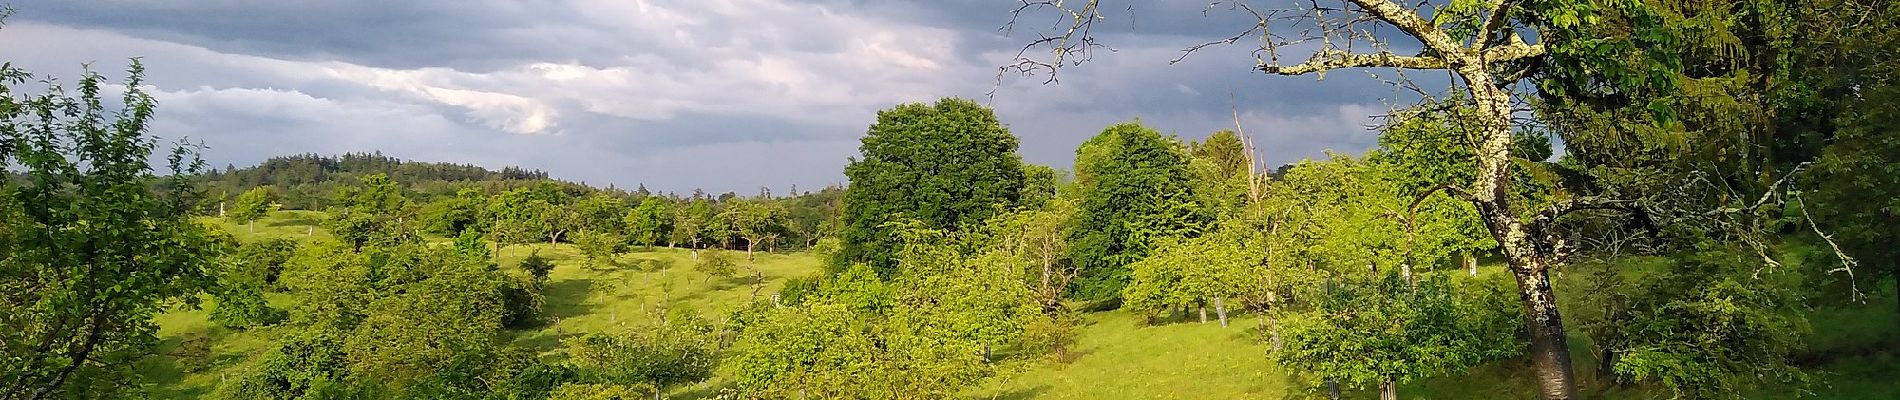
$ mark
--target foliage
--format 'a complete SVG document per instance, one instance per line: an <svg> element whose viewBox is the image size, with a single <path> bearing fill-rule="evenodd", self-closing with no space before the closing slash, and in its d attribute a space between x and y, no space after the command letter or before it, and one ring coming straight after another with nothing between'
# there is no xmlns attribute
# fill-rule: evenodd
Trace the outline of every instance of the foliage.
<svg viewBox="0 0 1900 400"><path fill-rule="evenodd" d="M748 327L733 347L724 365L736 386L743 392L753 396L780 398L857 398L868 399L943 398L952 396L967 383L981 376L980 354L973 345L938 342L906 332L905 326L885 326L836 304L808 303L803 305L776 309Z"/></svg>
<svg viewBox="0 0 1900 400"><path fill-rule="evenodd" d="M626 228L628 238L634 244L650 247L658 243L673 231L675 220L674 211L671 205L657 197L647 197L625 215L622 223Z"/></svg>
<svg viewBox="0 0 1900 400"><path fill-rule="evenodd" d="M592 333L567 341L565 353L583 381L621 385L635 385L644 386L653 391L663 391L668 387L696 382L710 378L716 360L714 343L708 332L679 320L654 326L636 326L613 332Z"/></svg>
<svg viewBox="0 0 1900 400"><path fill-rule="evenodd" d="M574 220L575 230L590 230L598 232L617 232L624 230L623 220L629 211L628 207L620 197L602 192L596 192L573 205Z"/></svg>
<svg viewBox="0 0 1900 400"><path fill-rule="evenodd" d="M529 275L533 280L539 284L545 284L548 280L549 275L555 266L550 260L540 255L538 249L521 260L517 266Z"/></svg>
<svg viewBox="0 0 1900 400"><path fill-rule="evenodd" d="M1398 274L1389 272L1363 278L1349 279L1301 294L1316 299L1311 312L1288 314L1282 325L1287 337L1286 347L1273 354L1280 362L1308 374L1358 388L1381 382L1403 382L1458 372L1487 361L1513 356L1523 349L1515 334L1523 328L1512 307L1512 297L1501 280L1484 281L1433 275L1410 284Z"/></svg>
<svg viewBox="0 0 1900 400"><path fill-rule="evenodd" d="M412 238L416 235L409 223L414 221L410 202L402 193L396 182L381 173L362 177L361 187L339 187L335 193L325 226L330 232L357 250L370 245L385 245Z"/></svg>
<svg viewBox="0 0 1900 400"><path fill-rule="evenodd" d="M1807 374L1793 364L1791 357L1800 350L1809 326L1801 311L1801 300L1795 289L1799 275L1786 270L1768 270L1743 250L1711 246L1677 257L1671 269L1630 289L1627 311L1612 315L1608 323L1616 331L1607 347L1615 356L1612 369L1620 378L1659 383L1681 398L1739 398L1740 390L1759 383L1806 382Z"/></svg>
<svg viewBox="0 0 1900 400"><path fill-rule="evenodd" d="M1081 271L1073 290L1078 298L1092 300L1115 300L1130 278L1127 266L1145 257L1158 242L1196 235L1211 218L1206 209L1198 203L1189 182L1193 180L1188 156L1180 144L1139 123L1124 123L1111 126L1079 148L1076 169L1079 183L1078 198L1080 203L1069 233L1070 257Z"/></svg>
<svg viewBox="0 0 1900 400"><path fill-rule="evenodd" d="M270 190L264 187L257 187L242 193L234 199L232 209L225 215L233 221L242 224L249 224L254 232L254 222L264 216L275 208Z"/></svg>
<svg viewBox="0 0 1900 400"><path fill-rule="evenodd" d="M332 331L291 332L279 339L276 345L254 364L245 369L240 375L218 387L213 397L221 399L269 399L278 400L332 398L346 397L351 391L349 380L351 375L340 335Z"/></svg>
<svg viewBox="0 0 1900 400"><path fill-rule="evenodd" d="M610 231L600 231L584 230L574 236L576 246L586 257L590 266L598 266L603 265L612 266L616 264L615 256L625 250L626 239Z"/></svg>
<svg viewBox="0 0 1900 400"><path fill-rule="evenodd" d="M487 198L478 189L466 188L459 191L452 197L442 198L424 205L418 213L419 220L426 232L446 236L456 236L468 231L486 233L488 222L482 214L486 206Z"/></svg>
<svg viewBox="0 0 1900 400"><path fill-rule="evenodd" d="M155 110L154 99L144 91L142 64L135 59L128 71L121 99L106 99L106 80L89 71L77 81L77 97L55 84L38 96L13 91L30 76L10 65L0 65L0 166L8 176L0 179L0 294L0 361L0 398L111 397L137 386L128 369L158 345L157 326L150 321L172 300L195 303L196 296L214 283L210 268L223 250L202 225L191 220L194 194L184 178L202 166L188 147L174 148L166 158L171 176L157 177L148 162L159 145L147 131ZM122 106L121 110L106 110L107 101Z"/></svg>
<svg viewBox="0 0 1900 400"><path fill-rule="evenodd" d="M928 228L950 230L973 228L996 213L1019 205L1025 183L1024 166L1017 151L1018 139L1002 126L990 109L970 100L947 98L932 104L906 104L881 111L861 142L859 158L853 159L844 171L850 182L844 193L841 263L868 263L884 277L896 275L894 256L899 246L895 233L887 230L886 224L900 218L920 221Z"/></svg>
<svg viewBox="0 0 1900 400"><path fill-rule="evenodd" d="M700 251L694 269L699 272L707 275L707 280L714 277L723 278L729 278L735 275L736 269L736 264L726 250L713 248Z"/></svg>

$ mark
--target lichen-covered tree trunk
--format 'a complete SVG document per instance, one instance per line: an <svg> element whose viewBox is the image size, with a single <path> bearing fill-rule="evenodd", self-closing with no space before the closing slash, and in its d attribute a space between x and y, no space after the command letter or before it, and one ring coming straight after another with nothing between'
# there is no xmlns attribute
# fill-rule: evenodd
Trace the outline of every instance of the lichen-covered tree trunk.
<svg viewBox="0 0 1900 400"><path fill-rule="evenodd" d="M1391 380L1385 380L1380 383L1380 400L1398 400L1396 383Z"/></svg>
<svg viewBox="0 0 1900 400"><path fill-rule="evenodd" d="M1482 136L1478 154L1480 170L1473 190L1469 195L1494 239L1500 244L1520 292L1530 343L1529 354L1536 372L1541 398L1548 400L1565 400L1575 398L1575 388L1570 356L1562 320L1548 275L1551 243L1540 243L1518 215L1518 209L1510 203L1511 147L1512 142L1510 94L1497 86L1482 65L1460 65L1456 71L1465 79L1482 117Z"/></svg>

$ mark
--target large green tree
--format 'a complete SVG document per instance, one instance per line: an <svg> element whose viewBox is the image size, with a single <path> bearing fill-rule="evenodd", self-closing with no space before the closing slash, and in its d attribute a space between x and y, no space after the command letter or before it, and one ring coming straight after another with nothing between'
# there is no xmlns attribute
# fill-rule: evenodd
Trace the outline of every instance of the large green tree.
<svg viewBox="0 0 1900 400"><path fill-rule="evenodd" d="M1211 220L1207 209L1199 204L1192 189L1193 176L1185 146L1137 122L1112 125L1078 149L1077 165L1079 206L1069 231L1070 255L1080 270L1073 292L1079 298L1093 300L1114 300L1129 280L1128 264L1141 260L1161 241L1195 235Z"/></svg>
<svg viewBox="0 0 1900 400"><path fill-rule="evenodd" d="M906 104L880 111L861 142L859 157L852 160L844 172L851 182L844 195L841 261L848 263L869 263L885 276L894 276L898 238L887 224L907 219L921 221L929 228L955 230L971 228L1002 211L1017 206L1024 186L1024 166L1017 151L1018 139L1002 126L990 109L970 100L947 98L931 104Z"/></svg>
<svg viewBox="0 0 1900 400"><path fill-rule="evenodd" d="M639 205L628 212L623 218L623 223L626 228L627 236L633 243L649 247L661 242L664 237L670 242L669 236L673 230L675 222L673 206L667 201L656 196L648 196L641 201Z"/></svg>
<svg viewBox="0 0 1900 400"><path fill-rule="evenodd" d="M76 82L77 96L56 85L39 94L14 91L30 78L29 73L0 63L0 172L0 252L0 399L98 398L119 396L138 385L132 367L160 344L153 318L173 301L191 302L213 282L207 268L218 259L222 247L193 219L193 193L184 178L202 166L188 148L178 147L169 154L170 177L156 177L149 162L160 145L147 131L155 111L154 99L143 90L143 65L134 59L118 99L106 99L107 80L89 71ZM105 104L116 104L124 108L110 111Z"/></svg>

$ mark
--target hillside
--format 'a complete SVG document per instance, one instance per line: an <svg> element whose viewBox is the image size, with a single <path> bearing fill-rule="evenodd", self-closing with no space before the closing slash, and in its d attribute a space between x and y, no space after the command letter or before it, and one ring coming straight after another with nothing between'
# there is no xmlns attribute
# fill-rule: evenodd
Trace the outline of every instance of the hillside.
<svg viewBox="0 0 1900 400"><path fill-rule="evenodd" d="M685 249L658 248L621 254L614 266L589 266L572 244L536 244L506 247L498 257L503 270L513 272L523 258L535 253L554 261L544 307L548 323L535 329L509 331L512 342L548 353L561 347L561 341L581 334L652 321L657 313L670 308L687 308L713 319L726 314L751 299L753 278L748 273L729 278L710 277L692 269L692 254ZM139 368L159 398L191 399L207 396L220 382L236 374L265 351L282 328L270 327L241 331L215 326L208 321L206 310L177 306L156 320L160 327L160 357L150 357ZM225 219L203 218L204 223L218 225L241 241L284 237L306 242L331 238L327 230L307 228L324 216L322 212L280 211L259 222L255 234ZM788 279L811 276L819 272L819 261L803 252L758 254L758 266L765 279L761 295L775 293ZM272 304L282 308L300 300L283 294L270 294ZM443 246L444 239L431 239Z"/></svg>

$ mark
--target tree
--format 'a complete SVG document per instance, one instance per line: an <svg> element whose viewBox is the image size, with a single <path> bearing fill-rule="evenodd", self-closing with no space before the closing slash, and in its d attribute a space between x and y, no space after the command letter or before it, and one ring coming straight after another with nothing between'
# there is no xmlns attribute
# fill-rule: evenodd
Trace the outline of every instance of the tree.
<svg viewBox="0 0 1900 400"><path fill-rule="evenodd" d="M1655 11L1638 1L1585 2L1513 1L1407 5L1387 0L1347 0L1337 5L1310 4L1276 13L1261 12L1243 4L1231 7L1259 19L1233 38L1187 48L1186 53L1256 35L1261 46L1256 69L1273 75L1306 75L1353 68L1382 68L1445 71L1460 78L1460 88L1472 98L1476 110L1471 145L1477 173L1470 182L1446 182L1444 187L1474 205L1491 235L1496 238L1520 290L1533 360L1543 399L1568 399L1576 396L1565 333L1548 275L1551 268L1564 262L1563 237L1555 220L1581 209L1600 208L1612 199L1590 198L1557 199L1550 204L1532 204L1513 198L1513 88L1527 77L1538 75L1563 84L1541 84L1538 89L1559 96L1578 94L1618 94L1640 99L1671 89L1671 72L1679 67L1668 33ZM1014 12L1011 25L1026 12L1055 11L1063 22L1028 45L1005 71L1049 72L1051 82L1058 67L1086 62L1093 49L1103 47L1090 29L1109 18L1098 0L1071 5L1060 2L1026 2ZM1302 64L1281 65L1280 49L1313 49L1301 43L1321 43ZM1414 40L1423 50L1416 55L1394 54L1383 40L1394 37ZM1629 24L1617 35L1601 35L1598 29L1613 22ZM1049 59L1029 58L1031 50L1048 48ZM1667 115L1667 104L1649 103L1651 110ZM1275 25L1304 33L1274 32ZM1375 28L1392 28L1384 34L1375 33Z"/></svg>
<svg viewBox="0 0 1900 400"><path fill-rule="evenodd" d="M1384 400L1398 400L1397 384L1465 370L1480 363L1517 355L1521 348L1513 336L1520 326L1510 313L1509 298L1502 282L1456 281L1438 274L1412 284L1390 270L1368 276L1344 277L1343 281L1301 294L1316 300L1311 312L1291 313L1286 321L1287 346L1273 354L1281 363L1327 380L1358 388L1377 384Z"/></svg>
<svg viewBox="0 0 1900 400"><path fill-rule="evenodd" d="M768 200L736 200L728 205L715 219L720 222L716 224L731 230L729 234L721 236L737 237L746 241L747 261L752 262L754 249L762 243L772 241L788 232L788 221L786 209L776 202Z"/></svg>
<svg viewBox="0 0 1900 400"><path fill-rule="evenodd" d="M1123 123L1109 127L1078 149L1077 166L1079 206L1069 232L1070 258L1077 264L1080 274L1073 289L1075 297L1091 300L1116 301L1130 278L1127 265L1146 257L1151 249L1162 241L1195 235L1210 219L1206 209L1198 205L1190 183L1189 158L1180 144L1139 123Z"/></svg>
<svg viewBox="0 0 1900 400"><path fill-rule="evenodd" d="M638 385L650 388L653 398L658 399L668 387L701 381L711 377L716 359L714 343L707 332L684 321L671 321L654 326L626 329L616 332L591 333L566 342L566 351L570 362L583 380L618 385Z"/></svg>
<svg viewBox="0 0 1900 400"><path fill-rule="evenodd" d="M606 265L611 266L616 265L615 256L624 250L626 240L619 235L609 232L584 230L575 235L575 245L587 259L590 266Z"/></svg>
<svg viewBox="0 0 1900 400"><path fill-rule="evenodd" d="M479 236L487 233L489 221L483 218L483 211L486 207L487 199L479 189L466 188L456 192L454 196L440 199L429 203L421 208L418 216L425 231L438 235L453 237L461 234L465 231L475 231Z"/></svg>
<svg viewBox="0 0 1900 400"><path fill-rule="evenodd" d="M335 193L326 223L326 228L339 238L359 250L369 245L382 245L411 239L416 233L409 224L414 221L410 202L395 181L382 174L374 174L360 178L361 187L340 187Z"/></svg>
<svg viewBox="0 0 1900 400"><path fill-rule="evenodd" d="M538 250L533 252L519 263L518 267L528 274L537 284L537 286L544 286L548 280L551 272L555 266L551 261L544 257L539 256Z"/></svg>
<svg viewBox="0 0 1900 400"><path fill-rule="evenodd" d="M590 195L574 205L575 230L592 230L598 232L620 232L628 229L622 222L629 211L627 206L622 198L603 192Z"/></svg>
<svg viewBox="0 0 1900 400"><path fill-rule="evenodd" d="M1900 306L1900 247L1891 246L1895 226L1900 226L1900 207L1893 200L1900 197L1900 138L1892 133L1892 127L1900 123L1900 113L1892 105L1900 101L1900 61L1876 55L1895 48L1900 38L1900 12L1888 11L1866 22L1866 29L1855 28L1848 47L1879 61L1862 72L1865 82L1854 99L1837 119L1839 131L1815 165L1814 192L1803 197L1799 208L1803 213L1812 212L1811 223L1828 229L1830 245L1837 244L1860 265L1886 268L1855 272L1869 282L1876 282L1882 274L1894 281L1896 306Z"/></svg>
<svg viewBox="0 0 1900 400"><path fill-rule="evenodd" d="M552 245L570 227L572 220L570 210L557 203L548 200L546 190L538 191L533 188L519 188L502 193L489 202L487 214L493 222L491 233L498 245L513 244L528 244L540 239L548 239Z"/></svg>
<svg viewBox="0 0 1900 400"><path fill-rule="evenodd" d="M682 211L676 214L672 233L668 235L669 240L681 241L689 244L694 251L695 258L701 242L704 238L704 229L710 222L713 216L711 204L707 200L696 198Z"/></svg>
<svg viewBox="0 0 1900 400"><path fill-rule="evenodd" d="M714 248L706 251L701 255L697 259L694 266L695 270L707 275L707 281L714 277L725 278L729 278L733 276L735 272L736 263L734 263L724 250Z"/></svg>
<svg viewBox="0 0 1900 400"><path fill-rule="evenodd" d="M650 248L667 236L674 230L675 220L674 212L670 203L663 199L649 196L642 200L638 206L628 212L623 219L623 223L626 228L628 238L635 244L643 245Z"/></svg>
<svg viewBox="0 0 1900 400"><path fill-rule="evenodd" d="M255 221L262 218L275 208L270 190L264 187L257 187L242 193L234 200L232 209L225 215L236 223L247 224L250 232L255 233Z"/></svg>
<svg viewBox="0 0 1900 400"><path fill-rule="evenodd" d="M970 100L947 98L932 104L905 104L881 111L860 144L860 157L853 159L844 171L850 182L844 193L841 261L847 263L868 263L886 277L895 275L896 236L885 227L899 218L921 221L931 228L953 230L973 228L995 214L1018 205L1025 181L1022 160L1016 152L1019 140L1002 127L991 110Z"/></svg>
<svg viewBox="0 0 1900 400"><path fill-rule="evenodd" d="M132 367L159 344L152 318L173 301L193 302L214 280L208 271L223 249L193 217L195 195L185 179L203 167L189 147L174 147L166 158L170 175L159 178L150 163L158 141L147 132L156 105L143 84L144 66L135 58L128 69L121 100L103 98L107 80L90 71L77 80L78 97L55 85L37 96L15 91L30 75L10 65L0 65L0 168L8 177L0 179L0 294L0 367L0 399L113 397L138 385ZM123 109L108 111L104 104L118 104Z"/></svg>

